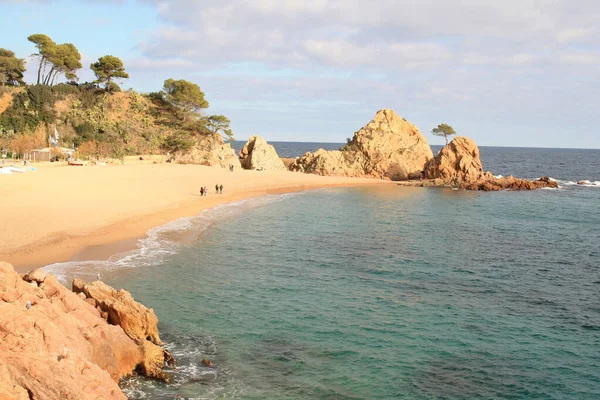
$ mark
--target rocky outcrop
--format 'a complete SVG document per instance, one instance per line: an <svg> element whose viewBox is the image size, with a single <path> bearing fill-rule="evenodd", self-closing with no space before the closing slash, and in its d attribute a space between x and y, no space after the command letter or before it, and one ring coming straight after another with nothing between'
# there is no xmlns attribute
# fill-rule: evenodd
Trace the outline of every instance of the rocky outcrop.
<svg viewBox="0 0 600 400"><path fill-rule="evenodd" d="M98 281L87 283L79 279L73 279L73 292L78 293L84 293L86 297L93 300L99 310L107 313L107 320L109 324L121 326L127 335L134 340L138 339L147 340L157 345L163 344L160 339L157 326L158 320L153 310L147 308L141 304L135 301L129 292L122 289L118 291L102 282Z"/></svg>
<svg viewBox="0 0 600 400"><path fill-rule="evenodd" d="M102 317L102 312L84 293L76 294L62 286L53 275L47 275L41 271L35 271L20 277L10 265L0 262L0 399L126 399L118 387L118 380L137 371L148 372L149 377L161 378L161 374L154 370L158 365L163 366L164 354L162 349L149 341L130 338L121 326L110 324ZM158 350L163 356L163 360L158 362Z"/></svg>
<svg viewBox="0 0 600 400"><path fill-rule="evenodd" d="M369 177L394 180L403 180L419 176L425 165L433 156L429 144L417 127L399 116L392 109L384 109L377 112L373 120L364 127L355 133L353 139L338 151L330 151L320 150L314 153L308 153L298 159L290 166L290 170L323 175L332 175L356 177Z"/></svg>
<svg viewBox="0 0 600 400"><path fill-rule="evenodd" d="M229 143L225 143L220 134L214 134L201 136L197 141L196 145L188 152L184 154L177 155L175 159L177 162L203 165L210 166L219 166L223 168L227 168L231 165L237 168L241 167L240 162L234 150Z"/></svg>
<svg viewBox="0 0 600 400"><path fill-rule="evenodd" d="M461 183L460 188L468 190L494 191L507 190L519 191L524 190L534 190L544 188L558 188L558 183L547 176L533 181L517 178L510 176L508 177L496 178L487 173L483 179L470 183Z"/></svg>
<svg viewBox="0 0 600 400"><path fill-rule="evenodd" d="M269 171L277 171L285 169L284 163L278 155L275 149L272 145L268 144L266 140L259 136L252 136L244 146L240 153L239 157L242 168L250 170Z"/></svg>
<svg viewBox="0 0 600 400"><path fill-rule="evenodd" d="M425 177L431 179L439 179L449 183L453 182L466 184L476 182L484 177L483 167L480 158L479 150L474 141L466 137L459 136L454 139L446 146L432 159L427 164L424 171Z"/></svg>
<svg viewBox="0 0 600 400"><path fill-rule="evenodd" d="M427 164L424 171L424 177L432 181L435 186L447 185L469 190L497 191L502 190L533 190L547 187L558 188L557 182L549 178L543 178L533 181L511 177L513 176L496 178L491 172L484 172L478 147L473 140L459 135L446 146L431 160Z"/></svg>
<svg viewBox="0 0 600 400"><path fill-rule="evenodd" d="M146 376L161 380L167 380L170 378L161 370L165 363L175 362L170 353L158 346L162 345L157 327L158 319L152 310L135 301L129 292L123 289L118 291L100 281L86 283L79 279L73 279L73 292L84 294L84 300L97 308L101 315L109 324L120 326L126 334L140 346L142 351L142 360L139 366Z"/></svg>

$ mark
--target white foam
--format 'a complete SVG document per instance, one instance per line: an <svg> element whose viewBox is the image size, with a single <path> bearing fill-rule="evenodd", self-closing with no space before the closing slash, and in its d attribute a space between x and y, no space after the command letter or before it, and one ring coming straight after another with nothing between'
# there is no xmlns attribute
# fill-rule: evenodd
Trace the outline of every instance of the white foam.
<svg viewBox="0 0 600 400"><path fill-rule="evenodd" d="M600 189L600 181L581 180L576 182L575 181L567 180L564 181L560 180L553 180L557 182L558 182L559 186L580 187L587 187L592 188L599 187Z"/></svg>
<svg viewBox="0 0 600 400"><path fill-rule="evenodd" d="M204 211L196 216L177 219L164 225L154 228L147 232L147 237L139 240L137 249L111 256L108 260L82 261L75 261L51 264L43 268L46 272L54 274L63 282L68 282L74 277L91 280L100 272L128 268L136 268L158 264L177 252L185 241L184 235L193 233L192 237L197 237L215 223L240 214L245 211L277 202L298 194L298 192L278 195L267 195L220 205Z"/></svg>

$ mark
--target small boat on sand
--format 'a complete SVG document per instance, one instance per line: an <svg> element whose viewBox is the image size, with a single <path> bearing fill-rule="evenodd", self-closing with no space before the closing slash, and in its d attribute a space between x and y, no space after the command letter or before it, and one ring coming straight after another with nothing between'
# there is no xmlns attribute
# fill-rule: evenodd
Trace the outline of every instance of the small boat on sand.
<svg viewBox="0 0 600 400"><path fill-rule="evenodd" d="M87 161L78 160L74 159L76 160L70 160L68 161L68 165L73 166L83 166L87 165Z"/></svg>

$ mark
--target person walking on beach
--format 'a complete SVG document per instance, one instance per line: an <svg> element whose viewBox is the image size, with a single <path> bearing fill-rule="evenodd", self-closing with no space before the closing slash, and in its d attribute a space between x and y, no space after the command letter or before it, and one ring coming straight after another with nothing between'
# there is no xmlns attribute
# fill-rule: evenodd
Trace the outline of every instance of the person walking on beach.
<svg viewBox="0 0 600 400"><path fill-rule="evenodd" d="M215 186L215 193L218 194L219 192L219 186L217 183Z"/></svg>
<svg viewBox="0 0 600 400"><path fill-rule="evenodd" d="M206 186L204 188L204 196L207 196L208 190Z"/></svg>
<svg viewBox="0 0 600 400"><path fill-rule="evenodd" d="M221 184L219 188L219 193L222 194L223 189L223 185Z"/></svg>
<svg viewBox="0 0 600 400"><path fill-rule="evenodd" d="M200 190L200 195L203 196L204 196L204 187L201 187Z"/></svg>

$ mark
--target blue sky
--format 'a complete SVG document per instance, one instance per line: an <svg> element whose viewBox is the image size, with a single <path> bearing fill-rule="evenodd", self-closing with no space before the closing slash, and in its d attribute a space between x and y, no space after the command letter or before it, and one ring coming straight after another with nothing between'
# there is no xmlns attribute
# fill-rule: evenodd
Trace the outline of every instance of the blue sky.
<svg viewBox="0 0 600 400"><path fill-rule="evenodd" d="M122 58L131 77L121 85L145 92L159 90L165 78L187 79L200 85L211 105L208 112L230 116L236 138L243 139L257 133L269 140L342 142L370 120L380 108L390 108L417 125L432 144L441 144L443 139L430 136L430 129L442 122L451 124L459 133L472 138L480 145L600 148L597 120L600 107L600 3L596 0L417 0L220 0L54 1L0 0L0 47L9 48L25 59L35 50L25 37L33 33L45 33L59 43L71 42L79 48L84 66L80 73L80 81L93 80L88 65L102 55L111 54ZM29 61L27 79L32 82L36 63Z"/></svg>

